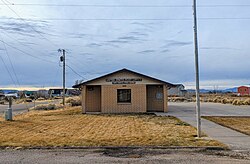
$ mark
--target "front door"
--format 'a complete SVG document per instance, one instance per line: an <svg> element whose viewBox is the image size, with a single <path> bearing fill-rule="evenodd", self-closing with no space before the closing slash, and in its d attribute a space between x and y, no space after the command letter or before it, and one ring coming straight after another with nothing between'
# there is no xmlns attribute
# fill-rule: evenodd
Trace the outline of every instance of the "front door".
<svg viewBox="0 0 250 164"><path fill-rule="evenodd" d="M101 86L87 86L86 103L86 112L101 112Z"/></svg>
<svg viewBox="0 0 250 164"><path fill-rule="evenodd" d="M147 112L164 112L164 101L163 90L163 86L161 85L151 85L147 86Z"/></svg>

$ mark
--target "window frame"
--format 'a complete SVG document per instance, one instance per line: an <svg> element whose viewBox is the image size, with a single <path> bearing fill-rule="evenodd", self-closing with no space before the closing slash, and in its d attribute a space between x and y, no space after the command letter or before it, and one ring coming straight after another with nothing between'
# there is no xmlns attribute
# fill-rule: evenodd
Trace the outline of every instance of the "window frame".
<svg viewBox="0 0 250 164"><path fill-rule="evenodd" d="M117 103L120 104L131 104L132 100L132 93L131 89L117 89ZM130 91L126 93L123 94L128 94L130 99L126 101L121 101L120 98L120 94L119 96L120 92L121 91Z"/></svg>

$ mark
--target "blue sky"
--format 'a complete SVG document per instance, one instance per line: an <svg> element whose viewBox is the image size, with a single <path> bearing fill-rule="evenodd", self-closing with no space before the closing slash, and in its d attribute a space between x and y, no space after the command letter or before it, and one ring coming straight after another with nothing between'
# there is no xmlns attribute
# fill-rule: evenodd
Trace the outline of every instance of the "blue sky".
<svg viewBox="0 0 250 164"><path fill-rule="evenodd" d="M126 68L156 77L174 83L184 83L189 88L193 88L195 79L194 66L193 33L192 8L192 0L117 0L97 0L71 1L35 0L31 1L25 0L2 0L0 4L0 40L5 42L0 42L0 54L12 76L13 81L0 59L0 87L13 86L19 86L17 80L21 86L61 86L61 68L59 64L59 54L56 49L63 48L67 50L67 64L87 80L119 69ZM198 21L201 88L211 88L215 86L221 88L250 84L250 72L249 65L250 49L249 45L250 39L250 19L230 19L234 18L249 18L250 10L250 2L246 0L198 0ZM67 85L72 86L77 79L84 79L67 68ZM23 5L30 3L34 4L107 5L115 5L112 7L84 6L57 6ZM155 6L153 7L130 7L138 5ZM18 79L16 79L10 60L11 60ZM165 5L173 7L156 7ZM229 19L217 19L219 18L231 18ZM3 1L10 6L4 5ZM114 7L115 6L126 6L124 7ZM5 46L9 57L6 53ZM17 5L10 5L12 3Z"/></svg>

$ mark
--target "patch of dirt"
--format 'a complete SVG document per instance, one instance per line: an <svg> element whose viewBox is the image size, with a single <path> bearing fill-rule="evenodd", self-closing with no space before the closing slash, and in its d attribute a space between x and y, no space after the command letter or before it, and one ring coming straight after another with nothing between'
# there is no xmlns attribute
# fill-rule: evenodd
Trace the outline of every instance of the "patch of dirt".
<svg viewBox="0 0 250 164"><path fill-rule="evenodd" d="M104 154L103 155L112 157L127 158L141 158L148 155L157 155L170 153L172 152L164 150L159 149L159 150L150 149L134 148L107 148L107 149L100 151Z"/></svg>
<svg viewBox="0 0 250 164"><path fill-rule="evenodd" d="M200 153L205 155L222 156L229 157L235 159L243 159L250 160L250 152L243 151L241 152L226 150L210 150L205 148L203 149L199 148L189 149L162 149L144 148L109 148L102 150L98 150L98 152L103 154L105 156L123 158L142 158L146 156L150 156L168 154L174 154L179 153L184 154L195 153L199 154Z"/></svg>

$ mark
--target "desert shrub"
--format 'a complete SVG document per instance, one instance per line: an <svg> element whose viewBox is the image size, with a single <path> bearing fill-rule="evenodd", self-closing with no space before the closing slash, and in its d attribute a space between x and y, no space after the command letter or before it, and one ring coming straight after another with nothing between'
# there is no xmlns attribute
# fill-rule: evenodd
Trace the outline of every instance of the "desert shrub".
<svg viewBox="0 0 250 164"><path fill-rule="evenodd" d="M66 103L71 105L72 106L80 106L81 104L81 100L79 96L75 96L77 97L70 97L66 99Z"/></svg>
<svg viewBox="0 0 250 164"><path fill-rule="evenodd" d="M228 100L227 98L228 103L231 104L233 103L234 99L229 98Z"/></svg>
<svg viewBox="0 0 250 164"><path fill-rule="evenodd" d="M244 101L242 100L240 100L238 104L240 105L244 105Z"/></svg>
<svg viewBox="0 0 250 164"><path fill-rule="evenodd" d="M202 101L203 102L209 102L207 98L203 98Z"/></svg>
<svg viewBox="0 0 250 164"><path fill-rule="evenodd" d="M24 101L28 102L32 102L32 99L29 98Z"/></svg>
<svg viewBox="0 0 250 164"><path fill-rule="evenodd" d="M26 100L22 98L23 99L19 99L15 101L16 104L20 104L26 102Z"/></svg>
<svg viewBox="0 0 250 164"><path fill-rule="evenodd" d="M245 105L250 105L250 98L246 99L243 103Z"/></svg>
<svg viewBox="0 0 250 164"><path fill-rule="evenodd" d="M236 99L231 103L234 105L238 105L238 99Z"/></svg>
<svg viewBox="0 0 250 164"><path fill-rule="evenodd" d="M216 98L214 98L213 101L215 103L217 103L221 101L220 99Z"/></svg>
<svg viewBox="0 0 250 164"><path fill-rule="evenodd" d="M213 99L209 98L208 101L209 102L213 102Z"/></svg>
<svg viewBox="0 0 250 164"><path fill-rule="evenodd" d="M186 98L182 97L181 97L176 100L182 102L183 102L187 100Z"/></svg>
<svg viewBox="0 0 250 164"><path fill-rule="evenodd" d="M226 98L225 98L221 100L221 103L226 104L230 101Z"/></svg>
<svg viewBox="0 0 250 164"><path fill-rule="evenodd" d="M244 105L244 101L239 99L235 99L232 103L234 105Z"/></svg>
<svg viewBox="0 0 250 164"><path fill-rule="evenodd" d="M39 101L45 100L45 98L41 97L37 98L38 102Z"/></svg>
<svg viewBox="0 0 250 164"><path fill-rule="evenodd" d="M196 102L196 97L192 97L192 102Z"/></svg>
<svg viewBox="0 0 250 164"><path fill-rule="evenodd" d="M188 101L187 98L183 97L170 97L169 96L168 101L175 102L181 102Z"/></svg>
<svg viewBox="0 0 250 164"><path fill-rule="evenodd" d="M31 110L53 110L63 107L61 105L51 104L40 104L42 105L38 105L30 109Z"/></svg>
<svg viewBox="0 0 250 164"><path fill-rule="evenodd" d="M220 103L221 101L221 97L220 96L216 96L213 100L214 103Z"/></svg>
<svg viewBox="0 0 250 164"><path fill-rule="evenodd" d="M54 97L52 98L54 99L62 99L62 97L58 96Z"/></svg>

